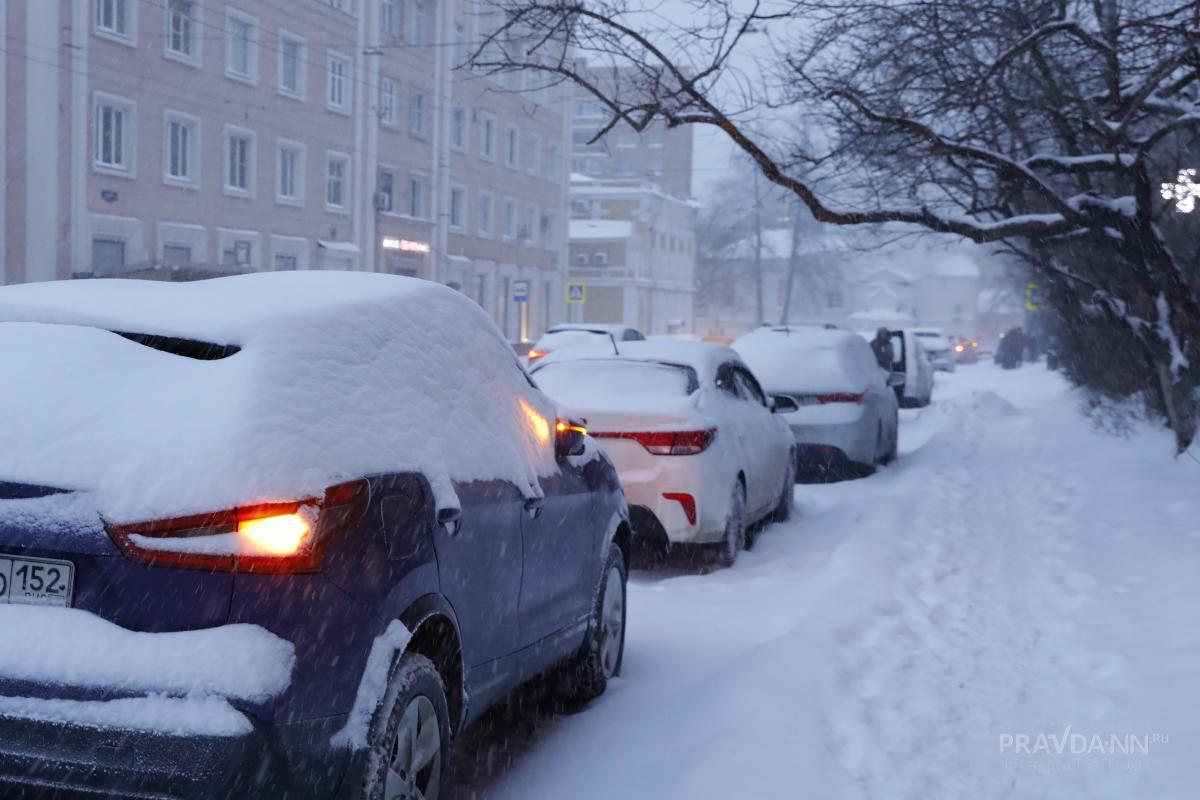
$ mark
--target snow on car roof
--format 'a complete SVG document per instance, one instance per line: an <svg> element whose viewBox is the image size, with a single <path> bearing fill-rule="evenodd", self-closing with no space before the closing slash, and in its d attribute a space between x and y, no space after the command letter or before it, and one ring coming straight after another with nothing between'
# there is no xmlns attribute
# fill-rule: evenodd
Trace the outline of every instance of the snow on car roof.
<svg viewBox="0 0 1200 800"><path fill-rule="evenodd" d="M540 494L537 477L555 470L550 432L556 410L553 403L531 389L510 348L486 313L463 295L436 283L380 274L337 272L280 272L176 284L95 280L0 287L0 419L0 480L84 491L109 521L129 521L222 510L249 503L318 497L329 485L366 475L407 470L424 472L443 506L458 503L451 482L503 478L531 497ZM240 351L216 361L182 357L115 335L116 331L190 338L240 346Z"/></svg>
<svg viewBox="0 0 1200 800"><path fill-rule="evenodd" d="M807 327L764 327L752 331L734 342L733 349L739 353L767 391L786 393L817 391L859 391L880 380L881 372L865 339L853 331Z"/></svg>
<svg viewBox="0 0 1200 800"><path fill-rule="evenodd" d="M619 324L587 323L565 323L552 326L545 332L552 333L564 331L601 331L616 334L623 333L628 330L633 330L630 326Z"/></svg>
<svg viewBox="0 0 1200 800"><path fill-rule="evenodd" d="M694 369L701 385L706 385L714 379L719 366L727 361L742 362L741 357L732 348L706 341L657 340L617 342L618 353L614 353L611 342L575 346L551 353L539 364L537 369L566 360L599 359L620 359L680 364Z"/></svg>

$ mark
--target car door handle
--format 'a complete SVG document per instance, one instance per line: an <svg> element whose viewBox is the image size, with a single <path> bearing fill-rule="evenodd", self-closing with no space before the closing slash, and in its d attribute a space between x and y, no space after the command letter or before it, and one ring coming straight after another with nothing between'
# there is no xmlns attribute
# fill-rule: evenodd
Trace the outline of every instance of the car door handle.
<svg viewBox="0 0 1200 800"><path fill-rule="evenodd" d="M531 519L536 519L541 515L545 502L545 497L540 498L527 498L524 503L524 507Z"/></svg>

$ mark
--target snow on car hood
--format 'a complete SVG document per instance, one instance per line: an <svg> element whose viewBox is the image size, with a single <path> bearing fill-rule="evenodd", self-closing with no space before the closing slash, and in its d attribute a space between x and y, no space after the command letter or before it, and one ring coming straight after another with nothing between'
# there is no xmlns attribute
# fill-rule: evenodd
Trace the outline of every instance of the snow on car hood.
<svg viewBox="0 0 1200 800"><path fill-rule="evenodd" d="M531 390L509 346L481 309L456 291L425 281L368 273L306 272L258 274L184 284L137 281L81 281L0 287L0 476L0 480L86 491L105 519L124 522L222 510L250 503L318 497L331 484L375 473L414 470L428 476L440 505L457 505L451 482L501 477L531 496L539 495L538 476L553 473L553 403ZM241 349L225 358L200 360L153 349L111 331L182 337Z"/></svg>

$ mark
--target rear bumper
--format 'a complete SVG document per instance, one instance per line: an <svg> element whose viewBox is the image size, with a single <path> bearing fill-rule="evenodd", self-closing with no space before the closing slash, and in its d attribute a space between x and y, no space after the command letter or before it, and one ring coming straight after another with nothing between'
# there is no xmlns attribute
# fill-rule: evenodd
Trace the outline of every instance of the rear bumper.
<svg viewBox="0 0 1200 800"><path fill-rule="evenodd" d="M120 798L131 800L256 800L327 800L336 796L351 756L347 750L330 748L330 737L345 724L345 716L285 725L256 725L249 735L233 737L180 737L156 733L105 730L7 718L0 719L0 796L8 800L50 800Z"/></svg>
<svg viewBox="0 0 1200 800"><path fill-rule="evenodd" d="M834 450L841 452L840 460L868 464L874 464L877 430L861 418L855 422L837 425L791 425L797 445L797 464L800 468L839 459Z"/></svg>

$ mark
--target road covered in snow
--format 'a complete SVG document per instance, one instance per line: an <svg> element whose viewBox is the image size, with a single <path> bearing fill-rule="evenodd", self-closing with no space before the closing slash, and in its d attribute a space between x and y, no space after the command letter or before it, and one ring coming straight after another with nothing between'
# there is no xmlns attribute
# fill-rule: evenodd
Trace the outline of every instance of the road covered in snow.
<svg viewBox="0 0 1200 800"><path fill-rule="evenodd" d="M1167 433L1138 423L1124 437L1098 432L1063 379L1036 364L1010 373L983 362L940 377L933 407L903 414L899 461L867 480L796 488L798 513L790 523L770 527L732 569L700 574L671 570L635 573L630 586L628 639L623 676L587 711L563 718L529 715L523 731L469 737L460 759L477 761L471 784L455 796L521 800L614 798L865 798L1091 798L1178 798L1195 796L1194 760L1200 741L1200 462L1174 457Z"/></svg>

